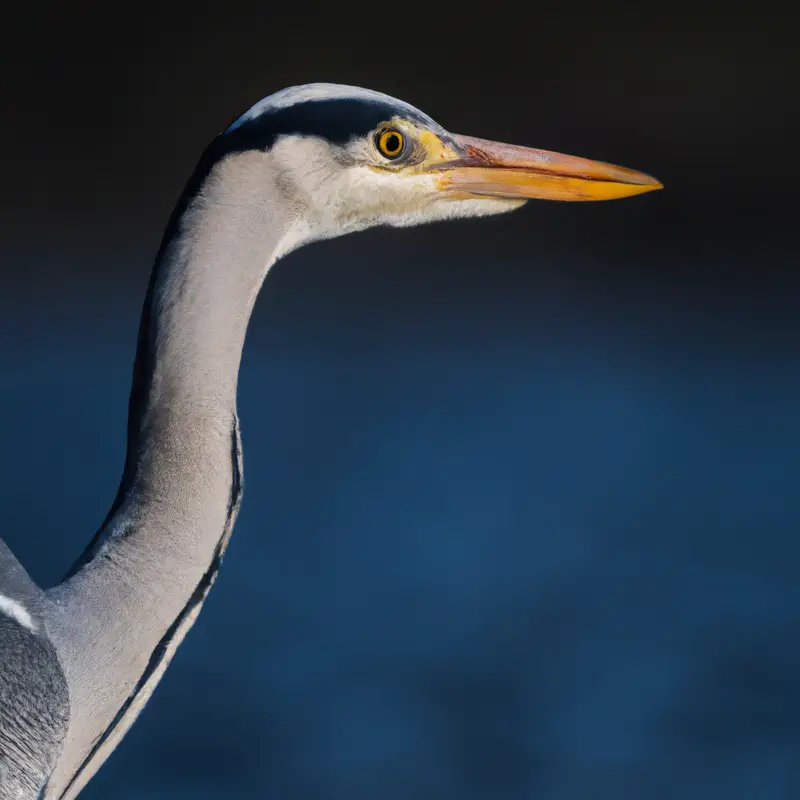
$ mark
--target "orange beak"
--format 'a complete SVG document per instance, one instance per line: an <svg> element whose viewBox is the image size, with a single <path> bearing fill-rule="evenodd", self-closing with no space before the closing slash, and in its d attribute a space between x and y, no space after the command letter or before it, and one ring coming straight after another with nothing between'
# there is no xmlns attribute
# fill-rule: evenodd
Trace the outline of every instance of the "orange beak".
<svg viewBox="0 0 800 800"><path fill-rule="evenodd" d="M430 168L437 172L440 188L455 198L494 197L514 199L545 199L563 201L593 201L623 198L663 188L659 181L643 173L605 163L543 150L499 143L465 136L453 135L455 146L464 154L460 158L439 163Z"/></svg>

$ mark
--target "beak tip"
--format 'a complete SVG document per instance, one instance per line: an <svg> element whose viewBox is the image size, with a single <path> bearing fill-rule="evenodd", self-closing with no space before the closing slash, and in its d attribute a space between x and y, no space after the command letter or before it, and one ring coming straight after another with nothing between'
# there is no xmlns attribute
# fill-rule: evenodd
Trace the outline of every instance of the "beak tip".
<svg viewBox="0 0 800 800"><path fill-rule="evenodd" d="M614 175L611 179L616 178L618 182L640 187L642 191L656 191L664 188L663 183L655 177L646 173L623 168L619 168L612 165L611 167L618 175Z"/></svg>
<svg viewBox="0 0 800 800"><path fill-rule="evenodd" d="M651 176L643 174L639 174L639 179L634 185L639 189L639 193L646 193L648 192L662 190L664 187L663 183L657 179Z"/></svg>

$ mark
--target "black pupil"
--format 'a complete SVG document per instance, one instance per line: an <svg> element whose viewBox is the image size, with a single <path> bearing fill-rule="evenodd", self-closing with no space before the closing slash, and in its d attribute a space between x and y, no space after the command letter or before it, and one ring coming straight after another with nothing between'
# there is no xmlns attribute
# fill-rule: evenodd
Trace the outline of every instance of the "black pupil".
<svg viewBox="0 0 800 800"><path fill-rule="evenodd" d="M393 133L387 136L384 143L386 151L390 154L395 154L399 152L402 145L399 134Z"/></svg>

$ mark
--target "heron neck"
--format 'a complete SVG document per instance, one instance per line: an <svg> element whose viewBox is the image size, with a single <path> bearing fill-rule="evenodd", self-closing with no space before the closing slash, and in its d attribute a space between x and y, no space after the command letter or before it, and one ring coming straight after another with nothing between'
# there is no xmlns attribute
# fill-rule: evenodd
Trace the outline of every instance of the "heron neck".
<svg viewBox="0 0 800 800"><path fill-rule="evenodd" d="M269 266L274 262L289 226L278 210L267 205L233 202L226 190L226 181L213 182L189 206L176 226L174 236L165 243L155 268L143 317L129 413L128 481L139 483L142 490L176 501L187 497L187 482L206 484L220 470L228 482L230 475L231 432L235 417L238 375L247 326L258 293Z"/></svg>
<svg viewBox="0 0 800 800"><path fill-rule="evenodd" d="M71 800L108 755L140 711L195 618L213 582L237 514L241 490L240 446L236 408L237 378L248 321L260 286L270 265L286 250L292 223L270 198L270 183L263 157L256 153L213 167L208 176L175 211L153 272L142 317L130 405L127 460L118 495L104 525L64 583L48 592L54 603L48 624L71 689L71 727L46 797Z"/></svg>
<svg viewBox="0 0 800 800"><path fill-rule="evenodd" d="M171 218L151 278L142 315L129 409L127 458L119 492L100 535L113 535L114 520L125 505L158 505L162 514L169 509L187 518L201 517L203 524L192 528L192 538L207 536L207 545L219 539L221 525L211 523L226 506L239 445L236 417L236 397L239 368L249 319L264 277L274 261L286 250L292 223L275 199L274 182L268 161L261 153L249 153L216 162L206 169L202 161Z"/></svg>

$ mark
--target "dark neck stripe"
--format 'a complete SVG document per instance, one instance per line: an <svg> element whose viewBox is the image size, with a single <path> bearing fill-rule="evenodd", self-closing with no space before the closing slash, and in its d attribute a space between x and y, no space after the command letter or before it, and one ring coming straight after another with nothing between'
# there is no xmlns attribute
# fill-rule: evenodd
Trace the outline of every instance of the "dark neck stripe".
<svg viewBox="0 0 800 800"><path fill-rule="evenodd" d="M243 481L240 432L238 418L234 416L232 431L231 461L232 465L231 485L225 525L208 568L190 596L186 604L155 647L145 669L133 690L103 733L97 740L66 786L61 796L65 796L99 749L123 719L141 691L147 686L150 679L165 658L170 644L182 625L193 611L204 602L216 578L240 508L243 491Z"/></svg>
<svg viewBox="0 0 800 800"><path fill-rule="evenodd" d="M219 151L219 136L204 152L180 196L166 226L150 276L140 319L128 411L126 457L122 475L115 499L102 525L63 579L68 580L93 559L105 538L108 527L127 497L141 456L142 441L141 436L142 420L150 394L152 379L155 370L153 309L155 288L162 272L165 254L169 246L178 236L182 218L192 201L198 194L214 166L222 156Z"/></svg>

